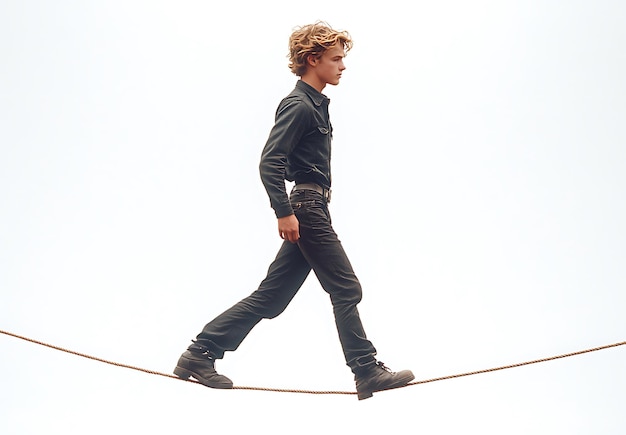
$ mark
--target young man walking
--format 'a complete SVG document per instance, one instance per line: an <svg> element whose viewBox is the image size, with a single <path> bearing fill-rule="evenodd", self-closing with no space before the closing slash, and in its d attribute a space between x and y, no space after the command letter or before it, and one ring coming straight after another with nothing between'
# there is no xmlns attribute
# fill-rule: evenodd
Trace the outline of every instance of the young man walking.
<svg viewBox="0 0 626 435"><path fill-rule="evenodd" d="M275 259L257 290L208 323L180 358L174 371L181 378L193 377L206 386L214 388L232 388L233 381L215 371L215 360L223 358L225 351L234 351L258 322L265 318L274 318L283 312L312 270L331 299L338 333L347 364L354 373L359 400L371 397L373 392L403 386L415 378L410 370L393 373L375 358L376 350L365 334L357 308L362 296L361 286L332 226L329 211L331 180L330 165L332 130L328 110L329 99L321 93L327 84L337 85L345 68L344 57L352 46L350 34L332 29L323 22L295 29L289 40L291 71L300 78L292 92L280 103L276 113L275 123L263 150L260 165L260 175L277 218L279 235L284 241ZM285 180L296 183L289 196L286 191Z"/></svg>

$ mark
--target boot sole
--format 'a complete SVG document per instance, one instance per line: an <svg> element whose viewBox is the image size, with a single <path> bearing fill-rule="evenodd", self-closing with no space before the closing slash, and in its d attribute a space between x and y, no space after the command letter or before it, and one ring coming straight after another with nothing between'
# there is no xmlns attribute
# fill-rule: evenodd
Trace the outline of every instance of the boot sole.
<svg viewBox="0 0 626 435"><path fill-rule="evenodd" d="M203 385L211 388L220 389L232 389L233 385L230 383L228 384L213 382L207 379L201 377L192 371L179 366L176 366L173 372L175 375L184 380L188 380L191 376L193 378Z"/></svg>
<svg viewBox="0 0 626 435"><path fill-rule="evenodd" d="M407 384L415 379L415 377L411 372L411 374L399 379L393 384L384 388L374 389L365 389L357 390L357 394L358 400L363 400L372 397L374 392L383 391L389 390L402 387L407 385Z"/></svg>

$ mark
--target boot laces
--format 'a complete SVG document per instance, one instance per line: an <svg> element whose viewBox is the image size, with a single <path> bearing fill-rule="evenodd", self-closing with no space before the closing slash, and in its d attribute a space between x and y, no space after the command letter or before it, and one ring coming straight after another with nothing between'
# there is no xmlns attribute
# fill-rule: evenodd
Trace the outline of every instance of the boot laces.
<svg viewBox="0 0 626 435"><path fill-rule="evenodd" d="M213 361L216 359L210 354L210 350L204 346L198 345L195 340L192 340L193 344L190 346L189 350L195 351L195 352L200 354L201 355L205 358L211 361Z"/></svg>
<svg viewBox="0 0 626 435"><path fill-rule="evenodd" d="M208 350L207 350L203 352L202 353L201 355L205 357L205 358L209 360L214 361L214 359L210 354Z"/></svg>
<svg viewBox="0 0 626 435"><path fill-rule="evenodd" d="M386 366L385 365L382 361L377 361L376 364L381 369L393 374L394 373L391 369Z"/></svg>

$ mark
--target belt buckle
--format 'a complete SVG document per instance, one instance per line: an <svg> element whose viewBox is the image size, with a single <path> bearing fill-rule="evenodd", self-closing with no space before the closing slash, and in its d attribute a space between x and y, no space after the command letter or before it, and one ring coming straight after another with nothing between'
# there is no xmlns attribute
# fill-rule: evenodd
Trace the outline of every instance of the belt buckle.
<svg viewBox="0 0 626 435"><path fill-rule="evenodd" d="M324 193L324 197L327 203L330 203L332 194L332 189L324 189L325 195Z"/></svg>

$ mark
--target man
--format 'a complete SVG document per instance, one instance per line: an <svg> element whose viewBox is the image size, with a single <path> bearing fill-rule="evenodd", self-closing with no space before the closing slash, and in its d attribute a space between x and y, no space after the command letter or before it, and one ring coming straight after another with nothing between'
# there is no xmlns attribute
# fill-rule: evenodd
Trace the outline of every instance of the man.
<svg viewBox="0 0 626 435"><path fill-rule="evenodd" d="M361 286L331 224L328 208L331 183L330 163L332 130L328 110L329 99L321 93L327 84L337 85L345 68L344 57L353 45L349 33L334 30L324 23L319 22L296 29L290 37L290 70L300 78L294 90L280 103L276 113L275 123L262 153L260 168L261 178L277 218L279 235L284 241L264 280L256 291L208 323L179 360L173 373L184 379L193 377L206 386L216 388L232 388L233 381L215 371L214 360L223 358L225 351L234 351L256 324L265 318L274 318L283 312L312 270L331 299L338 333L347 364L354 373L359 400L371 397L373 392L403 386L415 379L411 371L392 372L375 359L376 350L365 334L357 308L362 296ZM296 182L290 196L286 193L285 180Z"/></svg>

